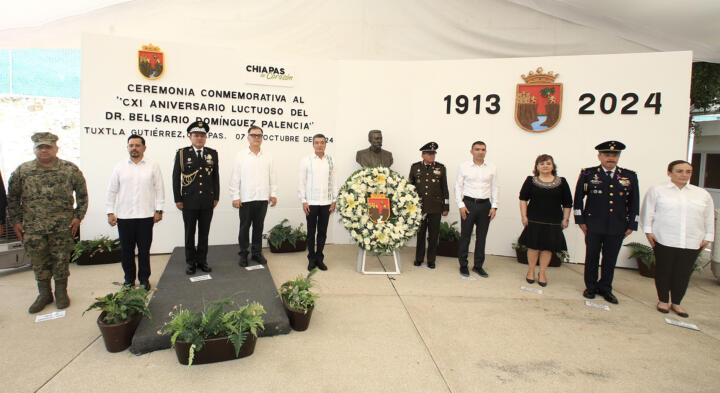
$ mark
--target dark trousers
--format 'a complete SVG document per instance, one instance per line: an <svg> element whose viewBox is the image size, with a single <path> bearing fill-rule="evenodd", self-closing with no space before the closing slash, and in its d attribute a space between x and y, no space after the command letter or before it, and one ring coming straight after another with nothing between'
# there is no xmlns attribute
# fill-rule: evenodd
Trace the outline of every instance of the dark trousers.
<svg viewBox="0 0 720 393"><path fill-rule="evenodd" d="M601 234L588 231L585 238L586 248L586 252L584 270L584 277L586 288L595 290L600 293L612 292L612 284L617 257L624 238L624 234ZM601 253L602 255L601 279L598 281L598 269Z"/></svg>
<svg viewBox="0 0 720 393"><path fill-rule="evenodd" d="M268 201L251 201L247 202L243 202L239 210L240 227L239 231L238 240L241 255L248 255L250 225L252 225L252 244L251 249L252 255L257 255L261 254L262 248L262 236L265 217L268 205Z"/></svg>
<svg viewBox="0 0 720 393"><path fill-rule="evenodd" d="M137 277L140 282L148 281L151 273L149 256L153 233L153 216L148 218L128 219L117 219L119 237L122 253L122 258L121 262L124 273L124 281L127 283L133 283L136 277L135 252L136 246L138 251Z"/></svg>
<svg viewBox="0 0 720 393"><path fill-rule="evenodd" d="M331 205L309 205L309 215L306 216L307 226L307 240L308 260L323 262L324 258L323 251L327 236L327 230L330 214L329 210ZM316 237L316 229L317 231L317 240Z"/></svg>
<svg viewBox="0 0 720 393"><path fill-rule="evenodd" d="M417 234L417 240L415 261L422 262L425 256L426 231L428 244L427 251L427 262L430 266L435 263L441 217L441 213L427 213L425 217L421 222Z"/></svg>
<svg viewBox="0 0 720 393"><path fill-rule="evenodd" d="M673 304L679 305L686 291L691 276L695 261L701 249L689 249L670 247L657 243L654 250L656 260L655 273L655 283L659 301L668 303L670 293Z"/></svg>
<svg viewBox="0 0 720 393"><path fill-rule="evenodd" d="M184 208L182 211L185 233L185 246L186 264L191 266L198 265L202 265L207 262L208 240L209 231L214 209L188 209ZM195 239L196 227L198 231L197 248L195 244Z"/></svg>
<svg viewBox="0 0 720 393"><path fill-rule="evenodd" d="M464 202L469 212L465 220L461 220L461 234L458 255L460 267L468 267L468 252L471 235L474 227L476 231L474 255L474 267L482 268L485 258L485 250L486 238L489 226L490 220L488 215L491 207L489 200L482 202L475 202L465 197Z"/></svg>

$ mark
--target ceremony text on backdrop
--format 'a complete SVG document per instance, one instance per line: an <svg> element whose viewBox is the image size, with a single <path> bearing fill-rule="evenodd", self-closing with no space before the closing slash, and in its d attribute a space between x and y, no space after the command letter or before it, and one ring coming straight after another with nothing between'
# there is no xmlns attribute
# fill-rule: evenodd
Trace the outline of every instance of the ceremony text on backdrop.
<svg viewBox="0 0 720 393"><path fill-rule="evenodd" d="M412 163L420 160L419 147L432 140L439 144L437 160L446 165L451 191L460 162L469 160L472 141L481 140L487 144L487 161L497 165L500 190L498 213L488 232L487 253L513 256L511 246L522 230L518 207L518 193L538 154L547 153L555 158L560 176L565 176L573 189L581 168L599 164L593 146L610 138L627 144L618 166L637 170L642 198L647 188L666 179L666 163L686 156L691 52L417 62L379 61L338 61L285 58L258 58L238 50L155 41L150 37L135 39L86 34L83 43L81 167L88 181L90 208L81 228L84 239L102 234L117 235L106 221L104 203L108 179L116 162L127 159L126 140L131 133L142 135L148 143L145 156L160 163L165 179L165 216L155 228L152 253L168 252L183 244L183 220L173 201L171 182L172 159L177 149L190 144L185 131L190 122L203 118L211 127L207 145L219 151L221 192L210 232L210 244L237 243L238 211L232 208L228 187L235 155L248 146L246 136L249 125L259 125L265 133L262 151L273 156L278 169L279 191L277 206L268 209L266 228L288 217L294 225L306 222L297 193L299 161L313 152L311 136L319 132L329 136L327 154L333 155L339 184L356 169L355 152L368 146L368 130L383 130L383 148L394 152L392 169L406 176ZM583 262L585 250L581 231L573 223L565 232L572 262ZM328 243L351 244L350 237L334 213L328 231ZM460 221L452 191L450 215L443 220ZM622 253L617 264L632 266ZM354 250L348 257L348 263L355 263ZM642 240L636 232L628 240Z"/></svg>

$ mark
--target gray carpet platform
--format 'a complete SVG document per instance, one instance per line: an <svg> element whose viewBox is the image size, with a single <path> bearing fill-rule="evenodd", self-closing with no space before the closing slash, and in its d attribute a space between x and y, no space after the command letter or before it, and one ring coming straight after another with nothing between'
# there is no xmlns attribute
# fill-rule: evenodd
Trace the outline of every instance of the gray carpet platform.
<svg viewBox="0 0 720 393"><path fill-rule="evenodd" d="M170 319L168 315L173 306L181 304L187 309L200 311L205 304L234 295L231 299L236 303L242 305L252 301L257 301L262 304L267 312L265 316L265 329L259 336L270 336L290 333L290 325L281 301L277 296L277 288L268 269L247 270L238 266L238 245L221 245L219 246L210 246L208 252L208 262L214 271L206 273L199 270L192 276L185 275L185 251L183 246L175 248L157 285L157 291L153 294L149 307L153 317L151 321L144 317L133 338L130 351L137 355L163 349L170 348L170 337L157 335L157 331ZM188 278L209 273L213 279L203 281L191 282ZM250 261L251 268L256 262Z"/></svg>

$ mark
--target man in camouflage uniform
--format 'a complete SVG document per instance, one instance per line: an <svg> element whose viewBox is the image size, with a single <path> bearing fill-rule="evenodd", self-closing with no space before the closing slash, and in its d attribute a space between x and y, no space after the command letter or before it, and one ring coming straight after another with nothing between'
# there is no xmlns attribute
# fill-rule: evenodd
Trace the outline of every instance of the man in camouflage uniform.
<svg viewBox="0 0 720 393"><path fill-rule="evenodd" d="M23 163L12 174L9 183L8 205L9 209L9 222L30 256L39 291L39 295L29 309L29 313L37 313L53 301L50 279L55 278L55 299L58 310L69 306L70 302L67 292L67 284L69 273L68 265L73 247L73 237L77 232L88 207L88 198L85 179L82 173L75 164L57 158L57 136L46 131L32 135L36 160ZM78 207L72 208L76 200Z"/></svg>
<svg viewBox="0 0 720 393"><path fill-rule="evenodd" d="M436 252L438 241L441 216L447 216L449 209L449 190L448 190L446 169L444 165L435 161L435 157L438 144L434 142L429 142L420 148L423 160L412 164L409 176L409 182L415 186L422 202L422 210L425 214L417 234L417 240L416 255L414 265L421 266L425 257L426 230L428 234L427 267L435 269Z"/></svg>

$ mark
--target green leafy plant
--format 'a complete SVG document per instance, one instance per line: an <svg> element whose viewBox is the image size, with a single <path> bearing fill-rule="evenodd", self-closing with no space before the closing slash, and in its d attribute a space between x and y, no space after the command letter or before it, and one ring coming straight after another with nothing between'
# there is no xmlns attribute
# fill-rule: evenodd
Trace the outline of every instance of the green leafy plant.
<svg viewBox="0 0 720 393"><path fill-rule="evenodd" d="M192 365L195 352L202 349L206 339L225 337L233 344L237 357L241 347L250 333L257 338L258 330L264 329L264 321L263 316L266 312L263 306L256 301L226 312L223 310L235 304L228 297L204 306L203 312L192 311L176 305L169 314L171 320L165 324L163 328L156 333L161 334L171 334L171 346L174 347L177 340L190 343L188 366Z"/></svg>
<svg viewBox="0 0 720 393"><path fill-rule="evenodd" d="M701 62L695 62L692 67L691 90L691 104L696 110L707 111L715 105L720 103L720 64Z"/></svg>
<svg viewBox="0 0 720 393"><path fill-rule="evenodd" d="M655 264L655 256L652 248L646 245L636 242L631 242L623 245L631 249L631 253L629 258L636 258L642 263L649 268L652 268Z"/></svg>
<svg viewBox="0 0 720 393"><path fill-rule="evenodd" d="M561 250L563 251L558 251L553 254L563 263L565 263L569 262L569 252L566 250ZM526 253L528 249L528 247L518 242L516 243L512 243L511 247L515 250L519 251L521 253Z"/></svg>
<svg viewBox="0 0 720 393"><path fill-rule="evenodd" d="M284 218L280 223L271 228L268 234L263 235L275 248L279 248L283 242L288 241L294 248L298 240L302 241L306 240L307 234L302 228L304 224L300 224L297 228L294 228L288 224L289 220Z"/></svg>
<svg viewBox="0 0 720 393"><path fill-rule="evenodd" d="M523 245L518 242L519 243L512 243L511 247L515 250L522 252L527 252L528 248L524 245Z"/></svg>
<svg viewBox="0 0 720 393"><path fill-rule="evenodd" d="M319 269L315 268L306 275L306 277L298 276L295 280L284 283L279 290L278 296L283 298L286 303L291 309L307 313L309 308L314 307L316 298L319 296L310 290L313 285L311 278L317 271Z"/></svg>
<svg viewBox="0 0 720 393"><path fill-rule="evenodd" d="M111 239L106 236L100 236L99 238L92 240L81 240L76 243L73 250L71 262L74 262L84 254L89 254L89 257L92 257L98 253L110 252L115 250L120 249L120 244L119 239Z"/></svg>
<svg viewBox="0 0 720 393"><path fill-rule="evenodd" d="M137 287L126 286L116 282L112 283L121 287L117 292L110 293L100 298L96 298L96 302L90 305L82 314L93 309L98 309L106 313L102 321L107 324L116 324L126 321L137 314L142 314L151 319L151 314L148 307L150 291L147 291L143 286Z"/></svg>
<svg viewBox="0 0 720 393"><path fill-rule="evenodd" d="M460 239L460 232L456 229L457 221L450 224L446 222L441 222L439 230L439 241L443 241L452 242L456 241Z"/></svg>

